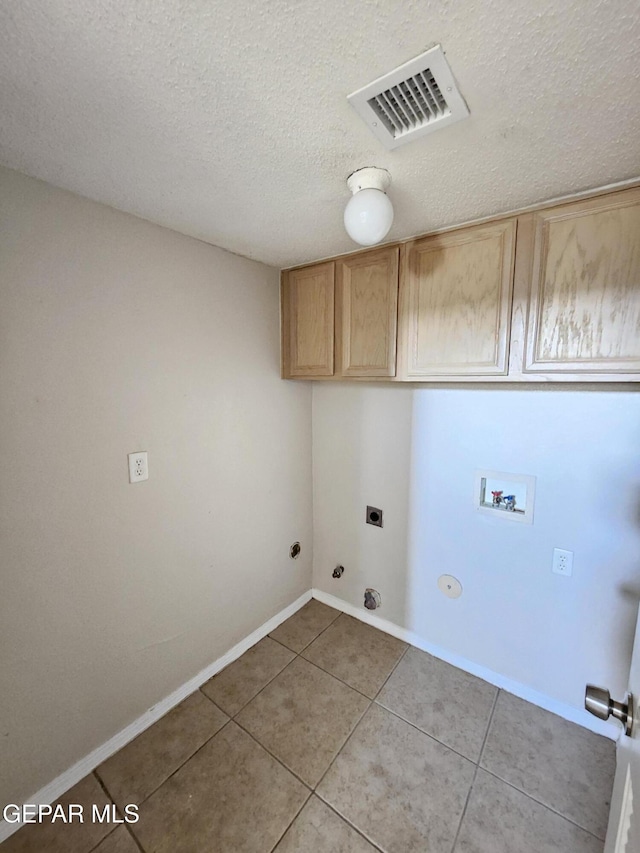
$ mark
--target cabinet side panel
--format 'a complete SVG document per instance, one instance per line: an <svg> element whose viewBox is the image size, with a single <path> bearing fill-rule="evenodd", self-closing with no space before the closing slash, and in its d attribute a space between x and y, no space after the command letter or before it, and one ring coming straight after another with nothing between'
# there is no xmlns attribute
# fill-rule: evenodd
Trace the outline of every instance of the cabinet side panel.
<svg viewBox="0 0 640 853"><path fill-rule="evenodd" d="M536 235L533 292L535 307L535 325L529 366L544 370L605 370L640 371L640 198L632 203L610 205L600 210L581 209L579 205L572 211L559 213L552 211L538 215Z"/></svg>
<svg viewBox="0 0 640 853"><path fill-rule="evenodd" d="M342 311L342 376L395 376L397 313L398 268L398 247L377 252L340 263L338 277Z"/></svg>
<svg viewBox="0 0 640 853"><path fill-rule="evenodd" d="M290 298L291 288L288 271L281 272L280 289L280 303L281 315L280 322L281 344L281 375L283 379L291 378L291 311Z"/></svg>

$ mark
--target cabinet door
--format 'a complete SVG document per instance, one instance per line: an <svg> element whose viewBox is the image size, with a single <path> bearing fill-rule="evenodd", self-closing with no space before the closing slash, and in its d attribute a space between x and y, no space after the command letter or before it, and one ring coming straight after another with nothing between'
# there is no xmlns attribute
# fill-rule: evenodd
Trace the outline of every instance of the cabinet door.
<svg viewBox="0 0 640 853"><path fill-rule="evenodd" d="M479 226L412 241L405 245L400 287L402 308L401 337L403 378L415 379L444 376L506 375L508 367L508 351L516 223L514 219L483 226Z"/></svg>
<svg viewBox="0 0 640 853"><path fill-rule="evenodd" d="M284 378L301 377L332 376L334 372L334 288L335 266L333 261L283 273L281 291L282 303L282 374Z"/></svg>
<svg viewBox="0 0 640 853"><path fill-rule="evenodd" d="M341 376L378 377L396 376L396 345L399 248L395 246L353 256L336 261L337 297L337 328L341 331L338 346Z"/></svg>
<svg viewBox="0 0 640 853"><path fill-rule="evenodd" d="M534 214L535 232L532 263L531 298L527 332L526 371L549 373L640 373L640 190L635 189L587 201L574 203Z"/></svg>

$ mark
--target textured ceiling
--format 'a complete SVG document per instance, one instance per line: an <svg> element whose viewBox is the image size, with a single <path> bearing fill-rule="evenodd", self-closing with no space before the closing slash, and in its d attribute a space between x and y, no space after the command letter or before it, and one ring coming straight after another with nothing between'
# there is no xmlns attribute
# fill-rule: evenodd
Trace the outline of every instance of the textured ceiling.
<svg viewBox="0 0 640 853"><path fill-rule="evenodd" d="M281 267L355 249L342 227L342 213L349 196L344 180L353 169L373 164L390 170L396 217L390 240L640 175L640 7L635 0L422 0L15 0L0 7L0 163L241 254ZM346 95L436 43L441 42L472 117L392 152L383 149L347 103Z"/></svg>

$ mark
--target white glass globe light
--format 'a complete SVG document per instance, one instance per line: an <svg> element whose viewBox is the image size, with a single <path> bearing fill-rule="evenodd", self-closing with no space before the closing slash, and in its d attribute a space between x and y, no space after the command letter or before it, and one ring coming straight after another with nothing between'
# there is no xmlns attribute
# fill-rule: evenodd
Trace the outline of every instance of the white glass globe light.
<svg viewBox="0 0 640 853"><path fill-rule="evenodd" d="M356 192L349 201L344 211L344 222L345 228L350 237L357 243L364 246L371 246L381 242L388 233L393 223L394 213L392 203L388 197L382 190L374 188L365 188Z"/></svg>

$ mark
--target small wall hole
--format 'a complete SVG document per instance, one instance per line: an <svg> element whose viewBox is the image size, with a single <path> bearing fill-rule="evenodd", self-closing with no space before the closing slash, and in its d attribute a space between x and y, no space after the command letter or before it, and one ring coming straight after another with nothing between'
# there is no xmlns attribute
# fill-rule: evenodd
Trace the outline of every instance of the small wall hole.
<svg viewBox="0 0 640 853"><path fill-rule="evenodd" d="M364 594L364 604L365 608L369 610L373 610L378 609L381 605L381 598L380 594L377 590L370 588L366 588Z"/></svg>
<svg viewBox="0 0 640 853"><path fill-rule="evenodd" d="M301 552L301 547L300 542L294 542L290 549L290 559L297 559Z"/></svg>

